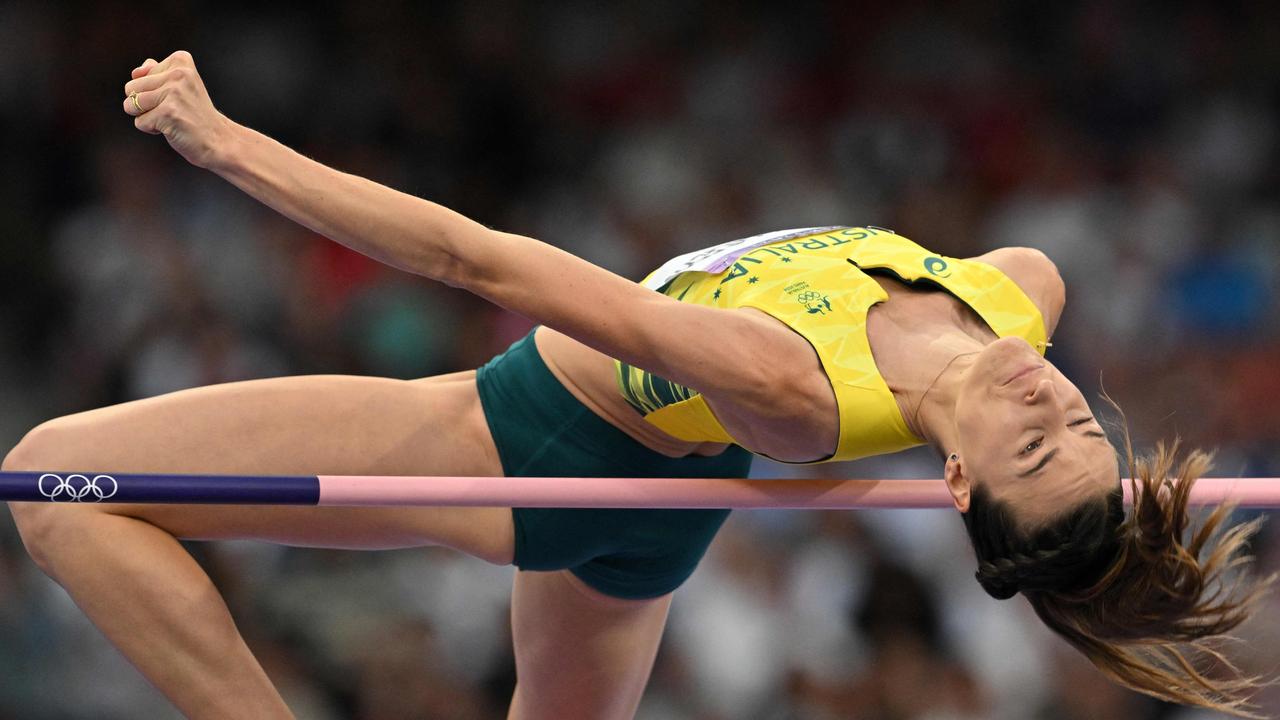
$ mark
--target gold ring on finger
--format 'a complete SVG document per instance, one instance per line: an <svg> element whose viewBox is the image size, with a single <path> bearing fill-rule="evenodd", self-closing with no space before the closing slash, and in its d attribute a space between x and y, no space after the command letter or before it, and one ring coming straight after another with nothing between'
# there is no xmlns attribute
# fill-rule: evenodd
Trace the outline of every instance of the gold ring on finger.
<svg viewBox="0 0 1280 720"><path fill-rule="evenodd" d="M144 112L140 105L138 101L138 93L134 92L129 95L129 98L137 111L139 115Z"/></svg>

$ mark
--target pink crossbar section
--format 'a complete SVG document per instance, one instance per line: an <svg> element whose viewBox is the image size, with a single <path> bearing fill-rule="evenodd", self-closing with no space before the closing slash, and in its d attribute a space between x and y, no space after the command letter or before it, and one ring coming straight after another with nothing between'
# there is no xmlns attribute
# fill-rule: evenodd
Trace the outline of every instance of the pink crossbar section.
<svg viewBox="0 0 1280 720"><path fill-rule="evenodd" d="M953 508L952 498L941 480L900 479L890 480L866 480L647 478L532 478L376 476L320 476L320 505L383 505L539 507L672 508L790 508L819 509L892 508ZM1193 489L1193 504L1202 505L1218 504L1231 499L1243 507L1280 508L1280 478L1204 478ZM1129 482L1124 487L1129 496Z"/></svg>

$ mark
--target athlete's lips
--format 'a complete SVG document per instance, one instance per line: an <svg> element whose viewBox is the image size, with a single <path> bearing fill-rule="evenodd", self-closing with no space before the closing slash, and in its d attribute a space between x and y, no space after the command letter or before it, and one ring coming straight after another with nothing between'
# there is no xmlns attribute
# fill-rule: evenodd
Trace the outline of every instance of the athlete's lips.
<svg viewBox="0 0 1280 720"><path fill-rule="evenodd" d="M1002 387L1006 386L1023 377L1029 374L1044 367L1043 363L1038 364L1034 364L1023 367L1011 377L1001 384Z"/></svg>

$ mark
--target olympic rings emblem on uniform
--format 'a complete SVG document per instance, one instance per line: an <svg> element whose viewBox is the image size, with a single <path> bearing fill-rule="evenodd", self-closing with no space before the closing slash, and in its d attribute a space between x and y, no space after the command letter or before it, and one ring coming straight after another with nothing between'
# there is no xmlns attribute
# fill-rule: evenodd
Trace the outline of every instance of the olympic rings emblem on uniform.
<svg viewBox="0 0 1280 720"><path fill-rule="evenodd" d="M116 495L119 488L117 480L111 476L102 474L96 475L91 479L82 474L72 474L65 477L51 473L45 473L37 480L37 488L42 495L54 502L101 502Z"/></svg>

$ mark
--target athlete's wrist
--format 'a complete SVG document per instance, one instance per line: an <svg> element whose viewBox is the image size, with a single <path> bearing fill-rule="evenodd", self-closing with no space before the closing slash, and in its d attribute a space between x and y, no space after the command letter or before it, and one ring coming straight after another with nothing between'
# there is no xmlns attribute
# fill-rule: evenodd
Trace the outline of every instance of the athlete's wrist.
<svg viewBox="0 0 1280 720"><path fill-rule="evenodd" d="M211 143L206 162L201 164L204 168L228 179L232 175L243 174L247 172L254 156L253 146L268 138L225 117L220 115L220 126Z"/></svg>

